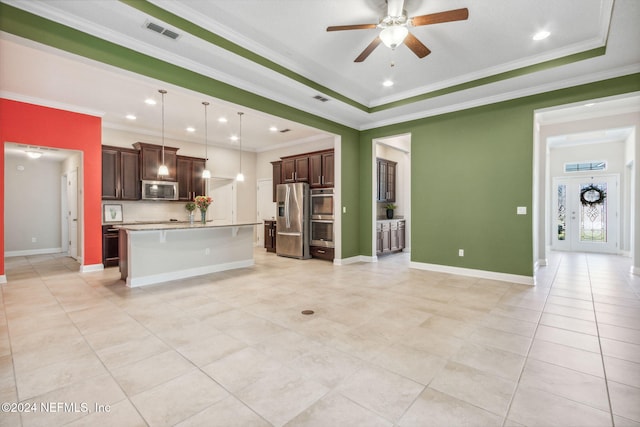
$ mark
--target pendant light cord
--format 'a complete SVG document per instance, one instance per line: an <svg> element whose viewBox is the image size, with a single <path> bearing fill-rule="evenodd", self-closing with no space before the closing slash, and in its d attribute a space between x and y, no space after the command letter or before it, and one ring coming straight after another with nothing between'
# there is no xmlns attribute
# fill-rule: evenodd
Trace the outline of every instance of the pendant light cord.
<svg viewBox="0 0 640 427"><path fill-rule="evenodd" d="M239 167L240 165L239 171L241 175L242 173L242 118L243 112L238 112L240 122L239 137L239 146L240 150L239 157Z"/></svg>
<svg viewBox="0 0 640 427"><path fill-rule="evenodd" d="M205 161L208 161L208 140L207 136L208 134L207 115L207 107L209 104L209 102L202 102L205 108L204 109L205 115L204 113L205 119Z"/></svg>
<svg viewBox="0 0 640 427"><path fill-rule="evenodd" d="M165 95L168 92L165 90L159 90L159 91L162 95L162 164L164 167L165 163L165 148L164 150L165 142L164 130L165 128L165 105L164 101Z"/></svg>

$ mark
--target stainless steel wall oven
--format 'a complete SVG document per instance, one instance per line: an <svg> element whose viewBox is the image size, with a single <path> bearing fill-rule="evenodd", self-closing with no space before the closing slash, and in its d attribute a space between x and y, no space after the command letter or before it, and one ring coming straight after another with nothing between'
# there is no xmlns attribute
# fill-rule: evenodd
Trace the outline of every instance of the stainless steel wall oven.
<svg viewBox="0 0 640 427"><path fill-rule="evenodd" d="M321 189L311 189L310 201L311 233L310 245L314 246L329 247L333 248L335 244L334 239L334 188L323 188Z"/></svg>

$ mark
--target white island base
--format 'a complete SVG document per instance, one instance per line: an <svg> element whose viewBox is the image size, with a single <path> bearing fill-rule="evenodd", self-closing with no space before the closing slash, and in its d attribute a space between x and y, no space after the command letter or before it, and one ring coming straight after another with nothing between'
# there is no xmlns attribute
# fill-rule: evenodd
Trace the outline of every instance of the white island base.
<svg viewBox="0 0 640 427"><path fill-rule="evenodd" d="M120 232L119 250L121 277L129 288L159 283L233 269L254 266L253 248L254 244L254 223L250 224L218 225L196 224L147 224L119 226Z"/></svg>

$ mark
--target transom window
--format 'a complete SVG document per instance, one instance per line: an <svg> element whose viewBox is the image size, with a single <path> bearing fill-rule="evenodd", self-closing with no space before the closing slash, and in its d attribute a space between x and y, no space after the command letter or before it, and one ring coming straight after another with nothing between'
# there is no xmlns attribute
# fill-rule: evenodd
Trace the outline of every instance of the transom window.
<svg viewBox="0 0 640 427"><path fill-rule="evenodd" d="M606 170L607 165L606 161L597 161L593 162L583 162L569 163L565 163L564 168L565 173L577 172L586 171L602 171Z"/></svg>

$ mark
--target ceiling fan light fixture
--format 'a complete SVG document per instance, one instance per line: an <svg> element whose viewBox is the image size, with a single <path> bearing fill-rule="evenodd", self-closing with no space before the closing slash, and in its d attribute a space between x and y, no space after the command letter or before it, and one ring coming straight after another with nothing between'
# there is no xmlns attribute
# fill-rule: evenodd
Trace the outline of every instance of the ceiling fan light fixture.
<svg viewBox="0 0 640 427"><path fill-rule="evenodd" d="M385 28L380 32L379 36L383 43L389 48L394 49L403 42L408 34L408 30L406 26L397 25L393 25Z"/></svg>

